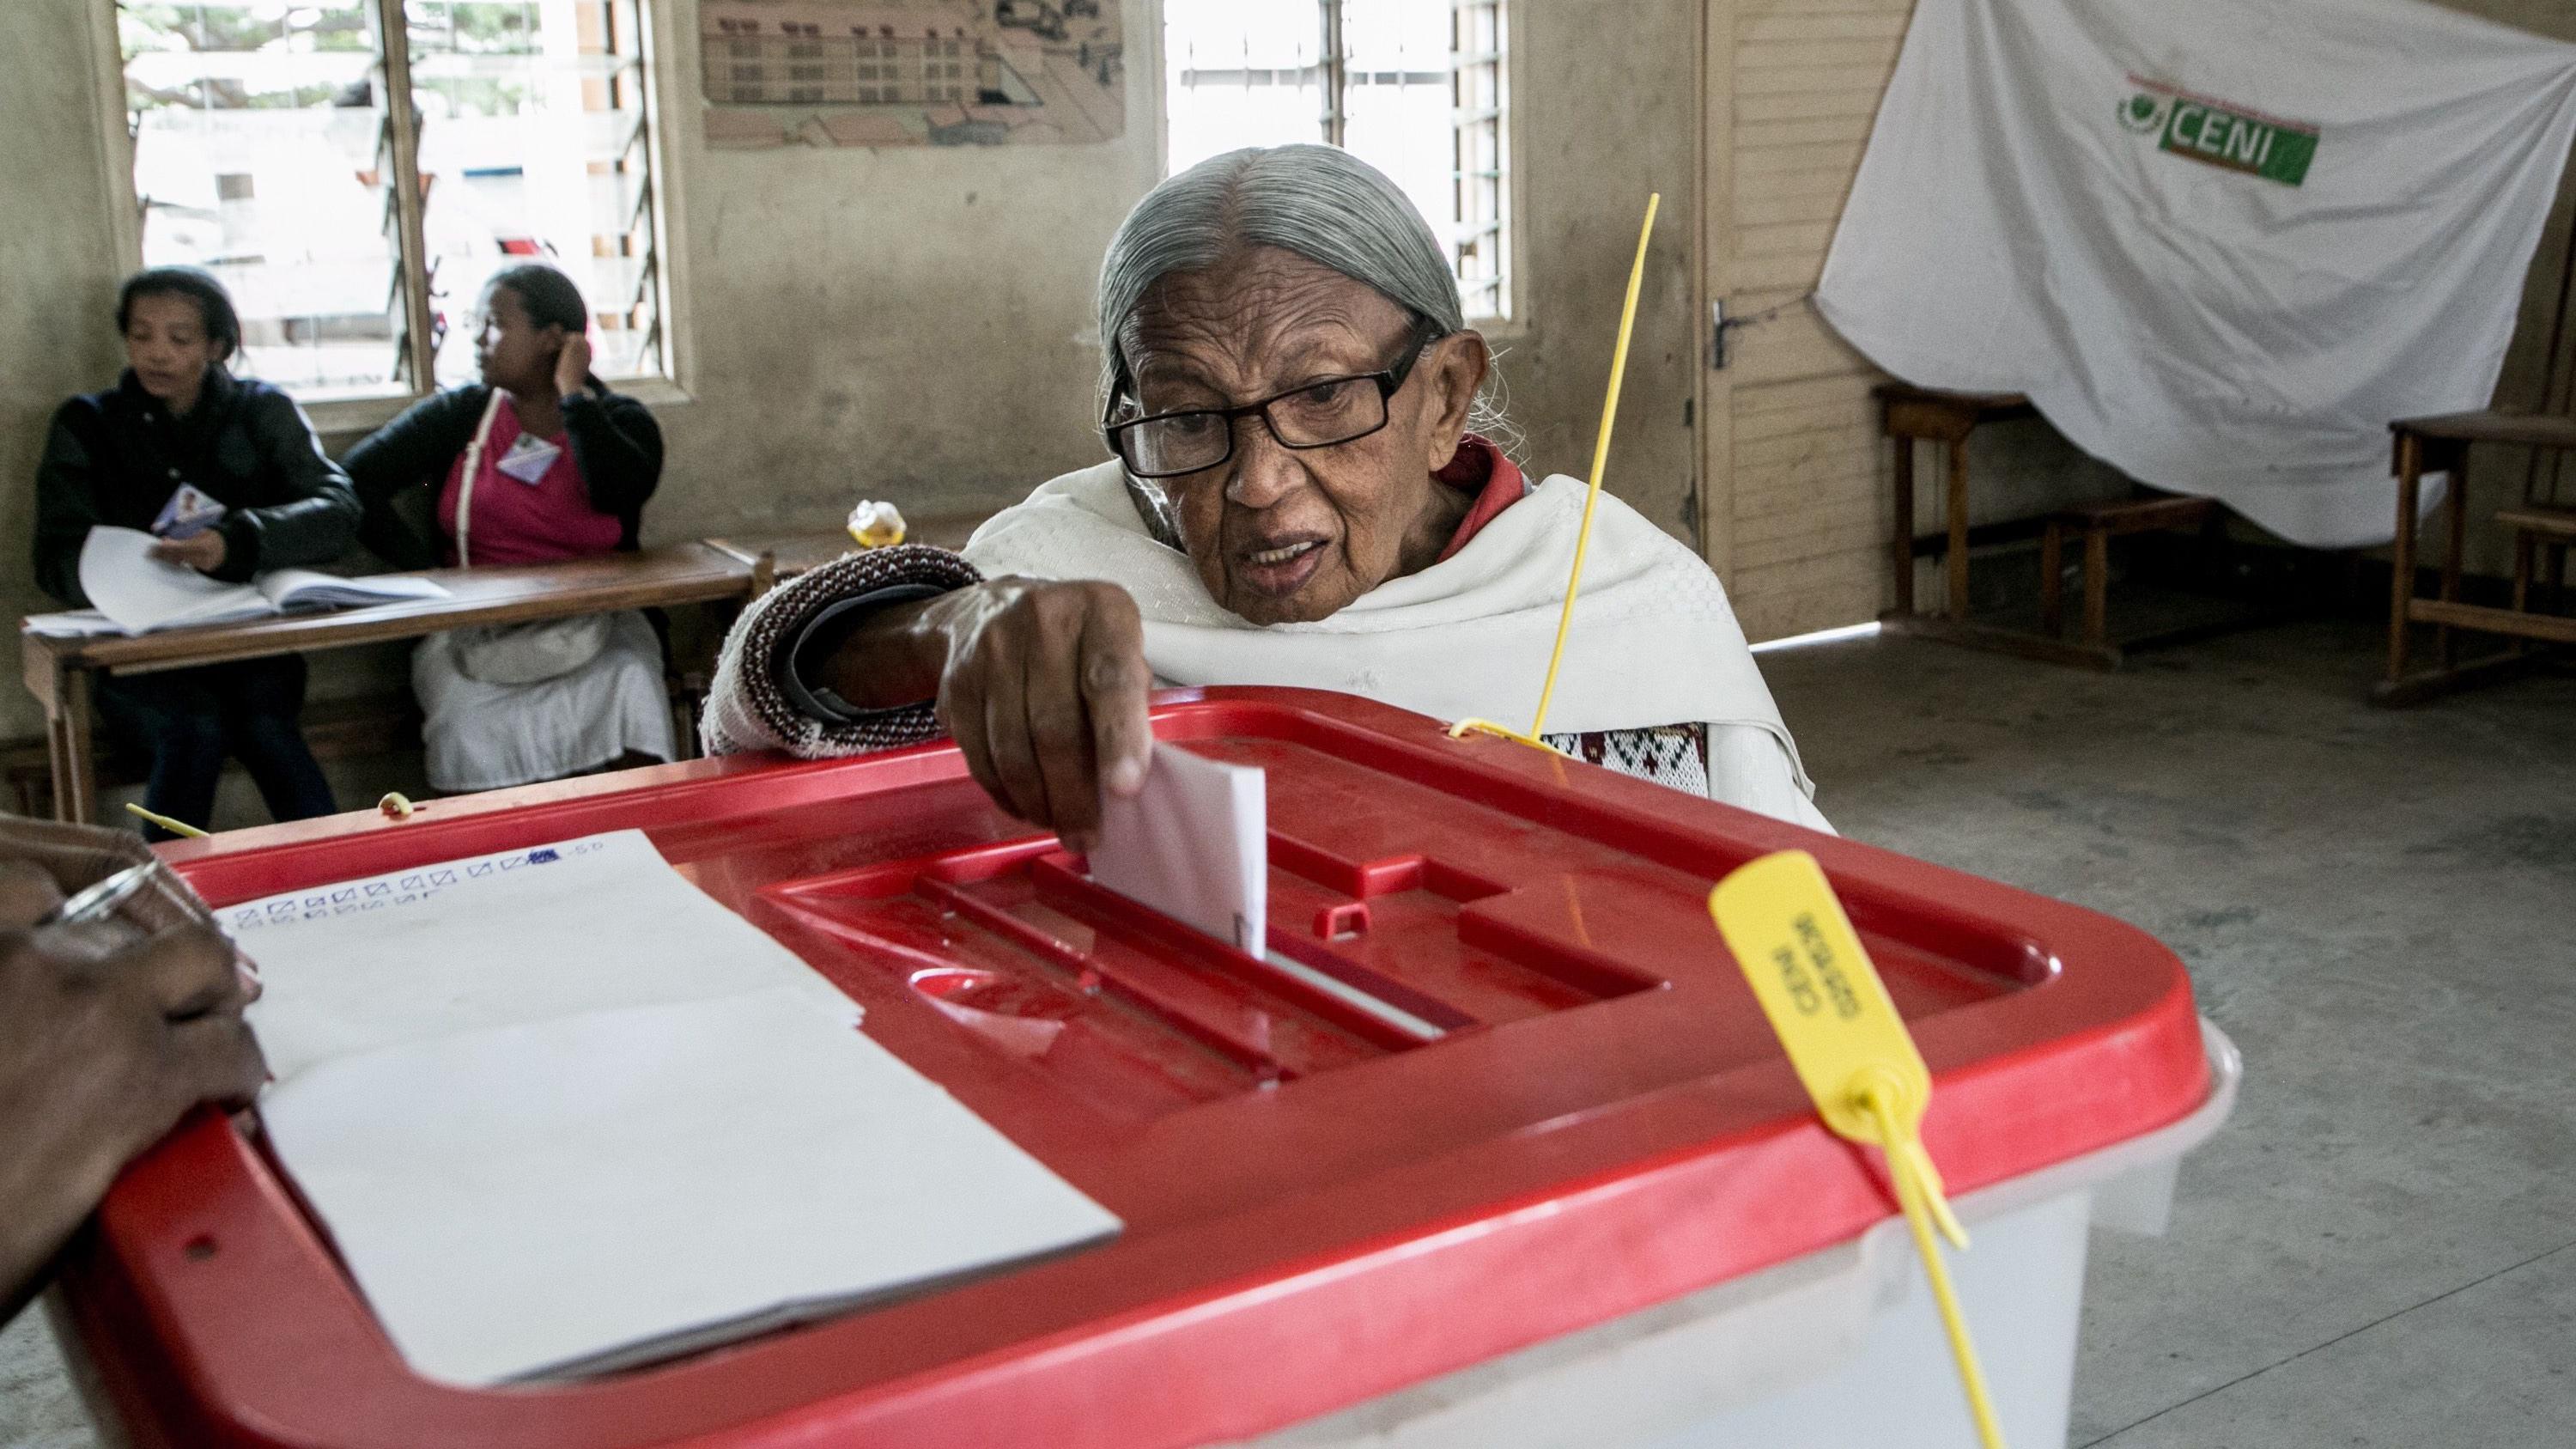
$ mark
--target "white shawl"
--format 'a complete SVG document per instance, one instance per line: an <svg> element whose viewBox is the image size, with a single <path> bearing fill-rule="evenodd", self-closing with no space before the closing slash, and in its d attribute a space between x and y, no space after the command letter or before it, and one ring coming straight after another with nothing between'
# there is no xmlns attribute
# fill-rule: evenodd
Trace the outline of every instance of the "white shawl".
<svg viewBox="0 0 2576 1449"><path fill-rule="evenodd" d="M1129 498L1115 460L1055 478L978 528L963 553L985 575L1104 580L1126 588L1144 615L1145 659L1159 678L1178 685L1297 685L1360 695L1447 721L1476 715L1524 726L1535 707L1554 638L1585 492L1581 480L1553 475L1487 524L1453 557L1383 584L1321 621L1257 627L1215 603L1186 555L1154 540ZM1813 789L1716 576L1704 562L1614 497L1600 502L1564 665L1547 722L1550 732L1597 732L1704 722L1711 727L1712 794L1736 797L1717 788L1720 730L1744 726L1775 739L1806 818Z"/></svg>

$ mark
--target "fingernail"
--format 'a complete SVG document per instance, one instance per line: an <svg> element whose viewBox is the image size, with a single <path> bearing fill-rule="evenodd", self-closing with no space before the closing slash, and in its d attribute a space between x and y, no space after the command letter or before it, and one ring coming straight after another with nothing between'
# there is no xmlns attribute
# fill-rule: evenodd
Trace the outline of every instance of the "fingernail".
<svg viewBox="0 0 2576 1449"><path fill-rule="evenodd" d="M1132 757L1114 763L1107 776L1107 784L1112 791L1122 795L1131 795L1141 789L1145 776L1145 765Z"/></svg>

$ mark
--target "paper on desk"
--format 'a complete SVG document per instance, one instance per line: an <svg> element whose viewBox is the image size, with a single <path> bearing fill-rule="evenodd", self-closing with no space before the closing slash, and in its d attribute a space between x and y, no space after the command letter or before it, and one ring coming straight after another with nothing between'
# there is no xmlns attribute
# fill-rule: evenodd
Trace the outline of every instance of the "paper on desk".
<svg viewBox="0 0 2576 1449"><path fill-rule="evenodd" d="M477 1385L640 1362L1113 1233L1118 1220L857 1030L857 1008L777 944L689 884L632 831L453 862L235 906L218 913L262 970L266 993L251 1011L277 1076L260 1109L279 1159L323 1222L393 1342L423 1375Z"/></svg>
<svg viewBox="0 0 2576 1449"><path fill-rule="evenodd" d="M187 567L150 556L149 550L161 540L135 530L94 526L85 539L79 566L82 586L99 610L123 632L137 634L178 626L237 622L294 611L449 597L449 590L434 580L404 574L350 578L307 569L284 569L261 573L249 584L228 584L206 577Z"/></svg>
<svg viewBox="0 0 2576 1449"><path fill-rule="evenodd" d="M25 633L42 637L65 638L82 638L121 635L127 631L103 613L94 609L28 615L22 621L22 629Z"/></svg>
<svg viewBox="0 0 2576 1449"><path fill-rule="evenodd" d="M246 585L220 582L179 564L152 557L149 550L161 540L138 530L101 526L91 528L83 543L78 569L81 585L95 606L127 632L140 633L184 619L212 618L245 608L253 615L269 611L264 599Z"/></svg>
<svg viewBox="0 0 2576 1449"><path fill-rule="evenodd" d="M1265 772L1257 767L1229 765L1167 747L1155 749L1144 787L1133 797L1104 796L1098 842L1087 856L1094 881L1257 956L1265 954L1267 861Z"/></svg>

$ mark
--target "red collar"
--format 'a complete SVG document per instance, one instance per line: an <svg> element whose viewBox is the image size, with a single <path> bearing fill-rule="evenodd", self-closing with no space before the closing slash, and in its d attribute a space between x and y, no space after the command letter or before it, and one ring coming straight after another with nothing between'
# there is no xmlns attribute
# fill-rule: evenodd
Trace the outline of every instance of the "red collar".
<svg viewBox="0 0 2576 1449"><path fill-rule="evenodd" d="M1436 561L1445 561L1459 552L1488 523L1527 494L1528 486L1524 473L1495 444L1473 433L1464 434L1452 460L1432 476L1441 483L1476 493L1469 511Z"/></svg>

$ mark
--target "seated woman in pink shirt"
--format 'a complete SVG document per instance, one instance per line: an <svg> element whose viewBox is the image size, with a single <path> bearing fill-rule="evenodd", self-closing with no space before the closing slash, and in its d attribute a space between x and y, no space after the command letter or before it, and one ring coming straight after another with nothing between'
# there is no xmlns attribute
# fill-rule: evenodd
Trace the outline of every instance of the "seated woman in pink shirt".
<svg viewBox="0 0 2576 1449"><path fill-rule="evenodd" d="M540 563L637 548L641 509L657 487L663 450L658 427L641 402L609 391L589 371L588 308L571 279L550 266L528 262L498 272L483 292L476 353L483 381L426 398L355 447L344 461L364 508L360 539L402 567ZM659 637L643 613L628 611L588 619L450 632L424 641L413 658L414 685L423 707L429 782L443 792L482 790L562 777L632 760L673 758L675 743Z"/></svg>

